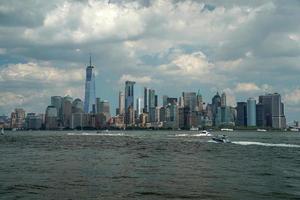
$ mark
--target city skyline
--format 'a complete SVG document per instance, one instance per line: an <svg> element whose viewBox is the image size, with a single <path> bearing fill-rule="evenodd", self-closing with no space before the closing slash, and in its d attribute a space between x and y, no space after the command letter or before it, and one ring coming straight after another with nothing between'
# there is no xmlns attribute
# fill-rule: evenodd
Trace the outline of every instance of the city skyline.
<svg viewBox="0 0 300 200"><path fill-rule="evenodd" d="M118 93L126 80L135 81L142 88L136 88L136 95L142 96L144 87L154 88L161 103L163 94L178 97L183 91L196 92L200 90L206 103L217 92L226 92L228 104L232 105L239 101L266 93L280 93L286 106L286 115L289 121L300 119L300 92L298 80L299 66L300 32L295 19L299 18L299 1L289 1L288 5L275 0L245 2L229 1L224 2L212 1L118 1L97 1L91 0L87 2L72 1L30 2L25 7L13 1L4 1L0 11L3 17L0 21L1 42L0 51L0 115L10 113L15 107L42 114L49 103L49 97L57 95L78 97L84 101L85 68L88 62L88 53L92 52L96 78L96 96L111 102L111 110L114 111L118 104ZM99 13L112 17L111 22L97 18ZM32 12L38 5L40 12Z"/></svg>

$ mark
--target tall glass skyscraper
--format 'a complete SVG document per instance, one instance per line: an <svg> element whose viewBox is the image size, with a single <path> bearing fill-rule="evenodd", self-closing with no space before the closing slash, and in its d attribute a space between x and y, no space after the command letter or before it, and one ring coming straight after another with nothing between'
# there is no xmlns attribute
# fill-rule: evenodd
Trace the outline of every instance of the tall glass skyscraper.
<svg viewBox="0 0 300 200"><path fill-rule="evenodd" d="M253 98L249 98L247 101L247 126L256 126L256 100Z"/></svg>
<svg viewBox="0 0 300 200"><path fill-rule="evenodd" d="M126 81L125 84L125 123L128 124L133 124L134 122L134 88L135 82L131 81Z"/></svg>
<svg viewBox="0 0 300 200"><path fill-rule="evenodd" d="M95 99L96 101L95 92L95 75L93 70L94 66L92 66L91 59L91 55L90 57L90 61L89 66L87 66L86 70L86 74L85 91L84 107L84 111L85 113L89 113L93 112L93 105L95 108Z"/></svg>

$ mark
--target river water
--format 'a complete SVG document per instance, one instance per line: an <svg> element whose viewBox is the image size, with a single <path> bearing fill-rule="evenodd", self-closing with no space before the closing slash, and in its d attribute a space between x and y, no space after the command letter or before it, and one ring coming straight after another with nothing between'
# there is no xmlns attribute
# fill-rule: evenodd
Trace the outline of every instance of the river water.
<svg viewBox="0 0 300 200"><path fill-rule="evenodd" d="M0 136L0 199L296 199L300 199L300 133L260 132L226 132L232 143L228 144L221 144L213 143L210 137L200 137L193 131L115 131L104 133L73 131L59 132L35 131L27 132L6 132L4 136ZM214 135L223 134L215 131Z"/></svg>

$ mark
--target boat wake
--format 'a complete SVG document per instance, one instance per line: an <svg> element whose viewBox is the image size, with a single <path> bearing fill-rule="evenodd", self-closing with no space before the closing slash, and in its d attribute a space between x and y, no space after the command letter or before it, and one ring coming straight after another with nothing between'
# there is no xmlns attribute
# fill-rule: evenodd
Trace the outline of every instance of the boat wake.
<svg viewBox="0 0 300 200"><path fill-rule="evenodd" d="M176 134L175 137L209 137L212 135L210 134L203 134L199 133L201 134ZM172 136L174 136L173 134Z"/></svg>
<svg viewBox="0 0 300 200"><path fill-rule="evenodd" d="M88 133L82 132L84 133L67 133L67 135L71 135L82 136L125 136L125 134L123 133Z"/></svg>
<svg viewBox="0 0 300 200"><path fill-rule="evenodd" d="M281 143L283 144L269 143L256 142L246 141L236 141L231 143L234 143L232 144L245 145L257 145L261 146L276 147L285 147L300 148L300 145L292 144L287 144Z"/></svg>

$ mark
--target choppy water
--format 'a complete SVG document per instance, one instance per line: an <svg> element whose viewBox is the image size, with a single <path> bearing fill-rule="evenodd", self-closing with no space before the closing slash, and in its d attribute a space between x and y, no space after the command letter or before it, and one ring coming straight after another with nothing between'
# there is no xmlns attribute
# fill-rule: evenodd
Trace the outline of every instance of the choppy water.
<svg viewBox="0 0 300 200"><path fill-rule="evenodd" d="M99 134L91 132L7 132L5 136L0 136L0 199L296 199L300 199L300 133L273 133L241 132L226 133L233 143L229 144L218 144L211 142L210 138L197 136L194 132L142 131L111 132Z"/></svg>

